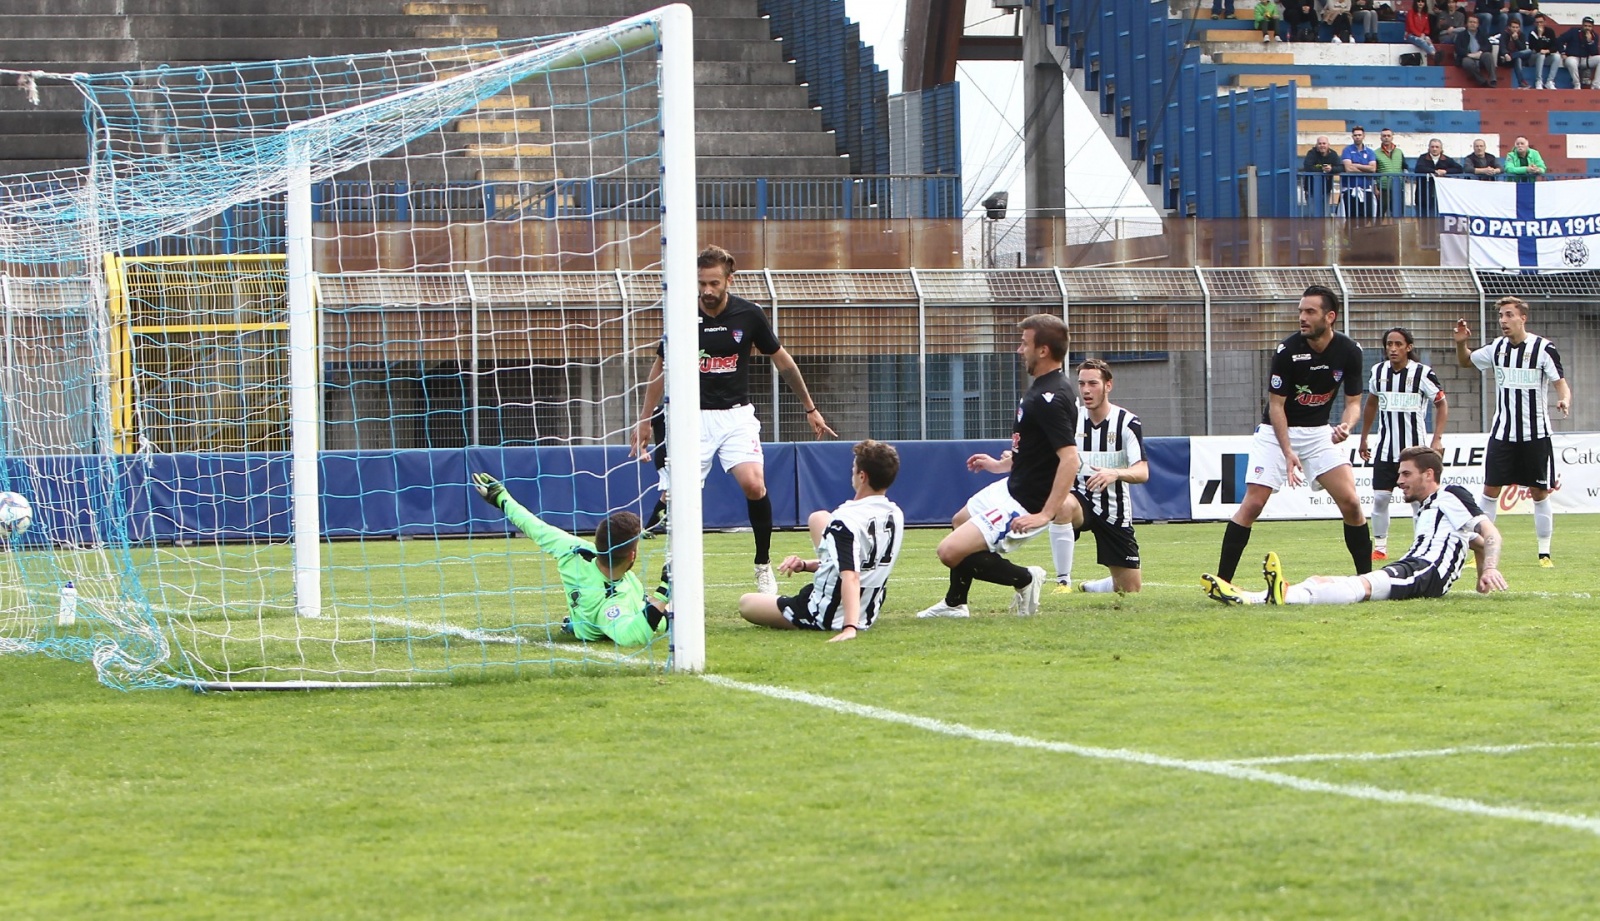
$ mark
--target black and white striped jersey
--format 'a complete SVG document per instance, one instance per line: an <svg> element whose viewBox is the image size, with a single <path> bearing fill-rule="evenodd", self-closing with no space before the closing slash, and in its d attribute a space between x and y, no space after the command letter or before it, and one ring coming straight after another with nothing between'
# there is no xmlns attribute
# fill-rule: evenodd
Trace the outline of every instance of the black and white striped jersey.
<svg viewBox="0 0 1600 921"><path fill-rule="evenodd" d="M1414 540L1404 556L1424 561L1435 567L1444 579L1446 590L1459 576L1470 551L1469 543L1475 533L1474 521L1483 515L1471 494L1463 487L1453 484L1443 486L1429 498L1416 506L1414 518Z"/></svg>
<svg viewBox="0 0 1600 921"><path fill-rule="evenodd" d="M1564 378L1560 357L1553 343L1540 336L1528 334L1521 344L1514 344L1506 337L1501 337L1471 353L1471 360L1479 369L1493 369L1496 382L1496 410L1489 434L1492 439L1515 442L1525 442L1549 437L1551 433L1546 392L1547 384Z"/></svg>
<svg viewBox="0 0 1600 921"><path fill-rule="evenodd" d="M1426 423L1427 408L1444 400L1445 396L1438 376L1430 366L1409 360L1403 368L1395 369L1390 361L1385 360L1374 366L1369 376L1367 389L1377 400L1377 443L1373 455L1373 461L1398 462L1401 452L1407 447L1429 444L1430 436Z"/></svg>
<svg viewBox="0 0 1600 921"><path fill-rule="evenodd" d="M861 594L860 627L868 627L873 623L886 600L886 585L894 562L898 558L904 531L903 513L898 506L883 496L869 496L863 499L847 501L836 509L818 547L818 568L814 576L809 605L812 614L825 629L840 629L843 623L842 595L840 588L840 571L859 572Z"/></svg>
<svg viewBox="0 0 1600 921"><path fill-rule="evenodd" d="M1126 468L1144 459L1142 425L1138 417L1126 409L1114 404L1108 404L1108 414L1103 422L1095 423L1086 411L1080 408L1075 435L1080 461L1076 484L1077 490L1087 496L1095 511L1107 522L1124 527L1131 527L1134 518L1130 484L1119 481L1103 491L1090 492L1086 484L1096 468Z"/></svg>

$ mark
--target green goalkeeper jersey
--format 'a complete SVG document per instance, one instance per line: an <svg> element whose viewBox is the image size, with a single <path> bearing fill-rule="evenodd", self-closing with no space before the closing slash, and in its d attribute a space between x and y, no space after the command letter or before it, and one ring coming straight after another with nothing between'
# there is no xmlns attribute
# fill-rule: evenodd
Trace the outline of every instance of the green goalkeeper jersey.
<svg viewBox="0 0 1600 921"><path fill-rule="evenodd" d="M665 620L661 620L659 629L652 629L645 612L645 590L632 570L616 581L607 580L596 564L597 553L594 544L547 523L505 493L501 507L511 522L555 560L564 588L572 628L576 636L587 641L608 637L618 645L637 646L648 644L657 634L665 632Z"/></svg>

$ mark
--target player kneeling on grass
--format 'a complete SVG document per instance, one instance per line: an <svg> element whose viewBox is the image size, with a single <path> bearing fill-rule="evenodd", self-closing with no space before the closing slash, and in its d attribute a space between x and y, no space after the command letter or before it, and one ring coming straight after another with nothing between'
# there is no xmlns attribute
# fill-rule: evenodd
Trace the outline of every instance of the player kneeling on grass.
<svg viewBox="0 0 1600 921"><path fill-rule="evenodd" d="M868 439L855 445L851 479L855 495L832 512L816 511L808 519L809 531L819 558L807 561L792 555L781 562L777 570L785 576L800 572L816 573L812 581L793 596L775 597L761 593L745 593L738 602L741 615L754 624L781 629L811 629L838 632L830 641L848 640L872 625L886 600L886 586L894 561L898 557L904 530L903 513L885 494L898 474L899 460L895 447Z"/></svg>
<svg viewBox="0 0 1600 921"><path fill-rule="evenodd" d="M1502 539L1494 524L1480 510L1470 492L1457 485L1440 486L1439 479L1443 467L1440 455L1427 446L1408 447L1400 456L1397 481L1405 499L1414 505L1414 540L1403 558L1373 572L1359 576L1313 577L1292 587L1285 582L1276 553L1267 554L1263 569L1267 584L1266 592L1245 592L1215 575L1202 575L1202 584L1210 598L1228 604L1344 604L1357 602L1442 597L1461 574L1469 550L1475 555L1478 569L1477 591L1484 594L1508 587L1498 568Z"/></svg>
<svg viewBox="0 0 1600 921"><path fill-rule="evenodd" d="M593 543L575 536L545 522L515 501L500 482L484 473L473 474L473 486L483 499L504 512L513 524L556 561L570 613L562 628L585 642L608 637L619 645L640 647L665 631L669 590L664 569L662 581L648 599L638 577L631 571L635 564L641 525L639 518L628 511L612 514L597 526Z"/></svg>

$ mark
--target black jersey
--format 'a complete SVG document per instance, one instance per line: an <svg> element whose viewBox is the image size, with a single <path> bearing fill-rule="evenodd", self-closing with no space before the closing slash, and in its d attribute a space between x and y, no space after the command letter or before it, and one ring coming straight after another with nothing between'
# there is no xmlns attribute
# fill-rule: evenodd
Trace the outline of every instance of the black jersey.
<svg viewBox="0 0 1600 921"><path fill-rule="evenodd" d="M1049 497L1059 463L1058 449L1075 444L1077 412L1072 388L1060 368L1036 377L1018 404L1017 419L1013 431L1016 438L1008 491L1014 499L1031 513L1040 512Z"/></svg>
<svg viewBox="0 0 1600 921"><path fill-rule="evenodd" d="M1270 367L1269 394L1285 396L1287 424L1292 427L1328 426L1332 404L1342 385L1346 396L1360 396L1363 383L1363 354L1360 346L1348 336L1335 332L1326 348L1321 353L1313 351L1304 336L1297 332L1279 343ZM1271 422L1269 412L1264 408L1262 420L1265 425Z"/></svg>
<svg viewBox="0 0 1600 921"><path fill-rule="evenodd" d="M781 346L762 309L752 302L730 294L721 313L714 317L699 310L699 337L700 409L727 409L749 403L749 363L752 347L767 355L775 353ZM664 350L658 345L658 355Z"/></svg>

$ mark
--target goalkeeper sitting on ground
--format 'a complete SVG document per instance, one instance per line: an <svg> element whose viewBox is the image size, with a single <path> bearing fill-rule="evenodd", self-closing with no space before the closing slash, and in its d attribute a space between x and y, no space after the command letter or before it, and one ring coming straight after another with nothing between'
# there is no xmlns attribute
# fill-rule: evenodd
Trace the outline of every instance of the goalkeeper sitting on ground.
<svg viewBox="0 0 1600 921"><path fill-rule="evenodd" d="M607 636L620 646L643 646L665 631L669 593L665 568L661 583L648 599L633 569L636 559L641 523L637 516L626 511L613 514L598 524L593 542L581 539L545 522L514 500L500 483L485 473L473 474L473 486L483 499L503 511L514 525L556 560L570 615L563 627L586 642Z"/></svg>

